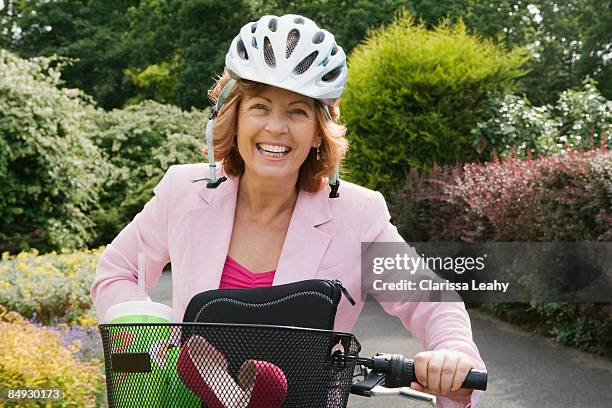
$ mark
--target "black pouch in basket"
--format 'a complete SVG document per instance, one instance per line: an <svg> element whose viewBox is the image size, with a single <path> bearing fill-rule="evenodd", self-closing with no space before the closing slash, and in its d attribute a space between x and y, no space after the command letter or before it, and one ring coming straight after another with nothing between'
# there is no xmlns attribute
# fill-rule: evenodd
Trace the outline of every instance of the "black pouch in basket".
<svg viewBox="0 0 612 408"><path fill-rule="evenodd" d="M328 280L312 279L274 286L244 289L218 289L199 293L192 298L186 309L183 322L220 323L253 324L288 326L333 330L334 323L337 307L343 293L354 306L354 301L348 292L338 280Z"/></svg>

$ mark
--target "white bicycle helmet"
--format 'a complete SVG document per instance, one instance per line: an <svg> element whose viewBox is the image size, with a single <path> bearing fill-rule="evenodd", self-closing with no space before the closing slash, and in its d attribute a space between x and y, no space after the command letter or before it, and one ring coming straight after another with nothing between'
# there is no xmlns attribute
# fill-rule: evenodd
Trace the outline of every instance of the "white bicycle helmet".
<svg viewBox="0 0 612 408"><path fill-rule="evenodd" d="M290 14L279 17L270 15L261 17L259 21L246 24L241 28L240 32L234 39L226 56L225 62L228 69L234 76L267 84L292 91L318 100L327 105L339 98L345 86L347 78L346 56L342 48L336 44L333 34L317 26L311 19L297 15Z"/></svg>
<svg viewBox="0 0 612 408"><path fill-rule="evenodd" d="M212 109L206 131L210 177L193 181L206 180L208 188L215 188L226 178L216 179L213 141L214 119L238 79L245 79L267 84L319 100L323 105L327 114L331 118L327 105L333 103L341 96L347 80L347 71L346 56L343 49L336 44L333 34L318 27L312 20L298 15L288 14L280 17L269 15L263 16L256 22L250 22L242 27L239 34L234 38L226 55L225 64L233 79L225 85ZM338 197L339 179L337 168L329 179L331 189L330 198Z"/></svg>

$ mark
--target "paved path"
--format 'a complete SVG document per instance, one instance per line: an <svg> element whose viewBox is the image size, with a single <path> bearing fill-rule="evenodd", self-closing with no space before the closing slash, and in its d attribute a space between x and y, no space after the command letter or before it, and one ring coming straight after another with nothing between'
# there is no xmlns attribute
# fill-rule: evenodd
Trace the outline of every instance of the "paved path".
<svg viewBox="0 0 612 408"><path fill-rule="evenodd" d="M612 407L612 362L567 348L498 320L476 310L470 310L474 336L489 371L489 390L479 408L608 408ZM414 354L421 349L417 341L409 335L399 320L386 314L375 301L368 301L353 331L362 345L361 356L372 356L379 352ZM375 407L396 408L419 407L414 403L396 398L365 398L351 395L349 402L349 408L371 408ZM171 274L166 272L151 293L153 300L171 304Z"/></svg>

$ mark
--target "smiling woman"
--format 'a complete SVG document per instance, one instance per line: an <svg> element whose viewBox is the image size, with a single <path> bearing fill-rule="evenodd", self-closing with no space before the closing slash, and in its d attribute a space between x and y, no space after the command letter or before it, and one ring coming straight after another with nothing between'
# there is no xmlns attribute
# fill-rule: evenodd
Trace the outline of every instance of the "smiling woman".
<svg viewBox="0 0 612 408"><path fill-rule="evenodd" d="M237 132L238 150L245 164L245 177L252 176L286 184L292 183L296 184L300 168L312 150L318 148L321 142L314 115L314 104L313 99L297 95L292 92L272 87L265 87L263 94L244 99L240 105Z"/></svg>
<svg viewBox="0 0 612 408"><path fill-rule="evenodd" d="M309 124L307 132L311 132L310 126L314 125L316 142L311 145L298 168L297 187L310 192L320 191L324 186L326 178L339 164L344 158L349 145L345 135L347 130L345 126L338 124L339 110L337 101L328 106L329 116L322 103L317 100L286 90L250 80L239 79L223 105L215 122L214 133L214 147L217 161L223 162L225 172L232 176L242 175L245 170L245 160L240 151L240 138L241 130L249 129L266 119L275 119L266 129L275 131L275 126L286 126L294 135L301 134L301 144L309 135L304 135L305 124ZM222 90L232 77L227 69L208 93L212 102L216 103ZM256 142L271 145L284 145L280 141L268 140L262 132ZM272 147L261 152L264 156L266 151L275 153L279 149ZM285 140L287 147L291 148L290 140Z"/></svg>
<svg viewBox="0 0 612 408"><path fill-rule="evenodd" d="M363 306L365 296L361 298L361 252L374 242L404 242L390 218L384 198L380 193L343 181L341 193L337 194L336 170L347 151L346 128L337 122L339 115L338 103L347 79L346 56L332 34L301 15L263 16L259 21L245 24L234 39L226 56L226 69L208 95L215 104L206 132L210 163L172 166L155 190L155 196L107 248L101 259L92 293L100 317L113 304L136 299L138 283L137 266L139 253L145 253L148 288L157 282L165 264L172 262L173 308L180 317L193 297L210 289L260 287L314 279L340 280L344 288L358 300L352 304L343 296L336 311L334 330L350 332ZM398 317L429 351L415 356L415 368L419 381L427 386L425 390L449 398L440 408L475 407L479 393L459 389L470 368L485 368L472 338L469 318L462 303L398 302L380 302L384 310ZM205 185L194 182L207 180Z"/></svg>

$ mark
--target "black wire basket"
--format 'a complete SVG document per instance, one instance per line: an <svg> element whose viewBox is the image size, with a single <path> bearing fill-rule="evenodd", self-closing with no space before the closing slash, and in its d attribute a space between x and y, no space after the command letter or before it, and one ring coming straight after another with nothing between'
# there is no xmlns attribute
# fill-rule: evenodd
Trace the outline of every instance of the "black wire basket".
<svg viewBox="0 0 612 408"><path fill-rule="evenodd" d="M341 408L346 407L356 359L362 346L352 334L322 330L291 327L233 324L184 323L132 323L128 324L105 324L99 326L103 343L109 408L128 407L169 407L247 408L312 407Z"/></svg>

